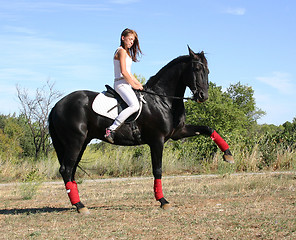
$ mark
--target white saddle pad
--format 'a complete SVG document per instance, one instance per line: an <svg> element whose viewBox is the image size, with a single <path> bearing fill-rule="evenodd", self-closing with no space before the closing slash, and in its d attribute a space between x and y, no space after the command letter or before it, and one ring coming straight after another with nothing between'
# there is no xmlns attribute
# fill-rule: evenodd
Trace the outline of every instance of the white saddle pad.
<svg viewBox="0 0 296 240"><path fill-rule="evenodd" d="M96 97L94 101L93 100L92 108L94 111L95 112L100 115L114 120L118 115L118 109L117 105L118 103L116 99L109 97L105 96L103 93L99 93Z"/></svg>

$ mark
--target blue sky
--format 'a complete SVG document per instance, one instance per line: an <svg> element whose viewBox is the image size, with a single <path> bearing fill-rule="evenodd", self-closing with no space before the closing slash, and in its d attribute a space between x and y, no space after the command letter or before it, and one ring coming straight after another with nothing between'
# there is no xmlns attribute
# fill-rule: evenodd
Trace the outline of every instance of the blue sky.
<svg viewBox="0 0 296 240"><path fill-rule="evenodd" d="M292 0L273 1L269 0L162 0L92 0L41 0L37 1L17 0L0 0L0 114L19 113L19 107L16 94L16 83L32 92L45 84L48 79L55 83L55 88L65 94L81 89L86 89L103 92L105 84L113 85L113 54L118 45L121 31L127 27L135 29L138 33L142 50L144 54L139 63L133 64L132 71L143 76L147 79L155 73L171 60L178 56L187 54L187 43L196 52L203 51L207 53L210 71L210 80L225 89L231 84L239 82L254 88L257 106L268 113L257 122L279 125L296 117L296 1Z"/></svg>

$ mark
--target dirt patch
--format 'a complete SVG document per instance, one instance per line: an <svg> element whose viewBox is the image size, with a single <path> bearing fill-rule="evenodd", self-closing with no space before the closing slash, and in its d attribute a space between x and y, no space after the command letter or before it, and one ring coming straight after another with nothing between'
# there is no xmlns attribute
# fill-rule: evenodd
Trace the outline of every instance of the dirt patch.
<svg viewBox="0 0 296 240"><path fill-rule="evenodd" d="M154 200L153 193L153 178L124 179L125 181L83 182L79 187L81 199L90 210L91 214L87 216L80 215L71 207L63 185L51 184L42 184L33 198L28 200L23 200L19 185L12 185L0 186L0 214L1 232L0 239L296 239L296 175L292 173L285 173L281 174L213 176L193 178L189 177L163 178L163 184L164 194L174 207L170 210L165 211L159 208L159 203Z"/></svg>

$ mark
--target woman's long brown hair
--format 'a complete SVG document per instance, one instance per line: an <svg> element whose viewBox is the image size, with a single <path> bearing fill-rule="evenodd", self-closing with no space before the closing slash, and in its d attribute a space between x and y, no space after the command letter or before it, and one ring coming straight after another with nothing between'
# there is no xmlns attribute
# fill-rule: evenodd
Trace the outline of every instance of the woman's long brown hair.
<svg viewBox="0 0 296 240"><path fill-rule="evenodd" d="M123 47L134 62L137 62L138 60L139 55L142 54L139 43L138 36L136 32L136 31L127 28L125 29L124 29L121 35L120 42L121 40L121 47ZM130 49L127 49L122 39L122 36L126 37L129 34L133 34L135 38L133 45Z"/></svg>

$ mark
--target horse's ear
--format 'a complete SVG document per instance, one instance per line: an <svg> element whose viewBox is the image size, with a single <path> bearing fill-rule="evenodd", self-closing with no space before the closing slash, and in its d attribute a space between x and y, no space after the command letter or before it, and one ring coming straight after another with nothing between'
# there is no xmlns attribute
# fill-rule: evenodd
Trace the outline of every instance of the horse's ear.
<svg viewBox="0 0 296 240"><path fill-rule="evenodd" d="M193 59L196 55L191 49L188 44L187 46L189 51L189 54Z"/></svg>

